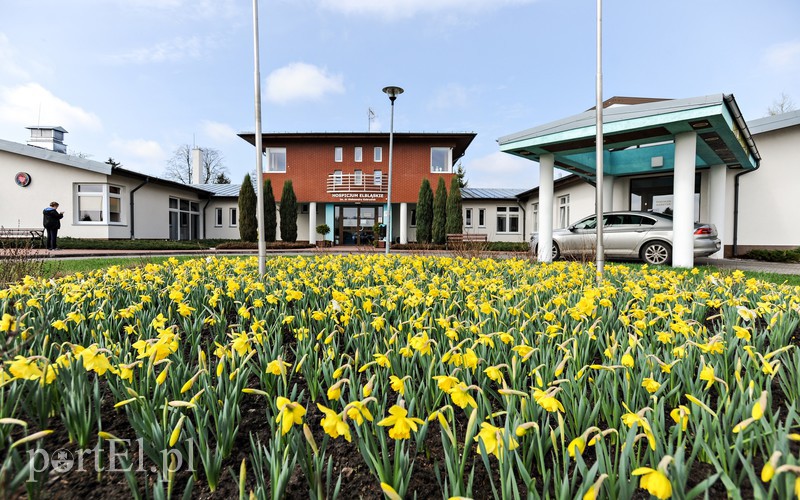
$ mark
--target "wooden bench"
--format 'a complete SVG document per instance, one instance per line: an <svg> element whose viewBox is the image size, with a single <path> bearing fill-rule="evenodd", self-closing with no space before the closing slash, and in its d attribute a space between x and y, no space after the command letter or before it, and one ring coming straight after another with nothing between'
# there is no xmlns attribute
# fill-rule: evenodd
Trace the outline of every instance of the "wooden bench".
<svg viewBox="0 0 800 500"><path fill-rule="evenodd" d="M13 239L17 240L28 239L32 242L44 243L44 229L38 228L7 228L0 226L0 239Z"/></svg>
<svg viewBox="0 0 800 500"><path fill-rule="evenodd" d="M447 247L451 247L451 244L464 243L484 243L488 241L488 238L486 234L463 233L461 234L447 234L446 239Z"/></svg>

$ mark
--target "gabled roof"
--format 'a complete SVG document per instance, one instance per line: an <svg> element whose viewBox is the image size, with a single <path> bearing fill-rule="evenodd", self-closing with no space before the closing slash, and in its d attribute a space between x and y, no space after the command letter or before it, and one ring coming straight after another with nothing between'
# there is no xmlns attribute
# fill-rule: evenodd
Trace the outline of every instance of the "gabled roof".
<svg viewBox="0 0 800 500"><path fill-rule="evenodd" d="M766 117L750 121L748 125L752 134L758 134L792 126L800 125L800 110L797 110Z"/></svg>
<svg viewBox="0 0 800 500"><path fill-rule="evenodd" d="M471 188L467 187L461 189L461 195L463 200L476 200L480 199L485 200L516 200L517 196L522 190L517 188Z"/></svg>
<svg viewBox="0 0 800 500"><path fill-rule="evenodd" d="M661 157L662 170L671 170L674 166L674 137L683 132L696 132L698 137L696 165L701 168L724 163L731 168L755 168L760 160L760 156L733 95L716 94L685 99L666 100L608 107L603 114L604 148L606 152L603 171L611 175L626 175L651 171L651 158ZM589 178L594 177L595 157L596 112L592 110L502 137L498 139L501 151L537 161L544 154L554 154L556 166Z"/></svg>
<svg viewBox="0 0 800 500"><path fill-rule="evenodd" d="M0 139L0 150L15 154L92 172L107 175L115 174L135 178L162 185L197 192L203 194L212 194L213 190L202 187L188 185L152 175L134 171L120 167L113 167L109 164L33 146L13 142Z"/></svg>
<svg viewBox="0 0 800 500"><path fill-rule="evenodd" d="M13 142L0 139L0 151L4 151L20 155L60 164L71 167L103 174L110 175L112 170L110 165L92 160L57 152L42 148Z"/></svg>

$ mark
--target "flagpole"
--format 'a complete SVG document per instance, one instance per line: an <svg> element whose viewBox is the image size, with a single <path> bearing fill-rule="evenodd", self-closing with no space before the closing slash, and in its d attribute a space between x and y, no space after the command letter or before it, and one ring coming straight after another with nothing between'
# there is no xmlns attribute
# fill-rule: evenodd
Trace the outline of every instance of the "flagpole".
<svg viewBox="0 0 800 500"><path fill-rule="evenodd" d="M597 252L596 261L596 270L598 283L602 282L604 271L603 217L603 111L602 88L602 0L597 0L597 45L596 104L596 200L596 248Z"/></svg>
<svg viewBox="0 0 800 500"><path fill-rule="evenodd" d="M262 119L261 114L261 95L260 72L259 45L258 14L258 0L253 0L253 21L254 43L254 75L255 97L255 138L256 160L256 185L257 203L258 243L259 277L265 276L265 256L264 207L263 187L264 181L263 177L262 158L263 154L261 124Z"/></svg>

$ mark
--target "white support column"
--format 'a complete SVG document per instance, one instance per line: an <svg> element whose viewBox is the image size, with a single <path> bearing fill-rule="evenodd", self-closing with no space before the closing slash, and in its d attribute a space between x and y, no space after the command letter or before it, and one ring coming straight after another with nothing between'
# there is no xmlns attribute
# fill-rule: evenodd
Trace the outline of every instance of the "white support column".
<svg viewBox="0 0 800 500"><path fill-rule="evenodd" d="M613 205L613 193L615 180L616 178L614 176L604 175L603 184L603 212L608 212L614 210Z"/></svg>
<svg viewBox="0 0 800 500"><path fill-rule="evenodd" d="M400 236L400 244L408 244L408 204L403 201L400 205L400 226L399 230Z"/></svg>
<svg viewBox="0 0 800 500"><path fill-rule="evenodd" d="M539 182L539 223L538 260L541 262L552 262L552 246L553 242L552 237L554 217L553 218L554 207L554 155L550 154L543 154L539 160L540 169Z"/></svg>
<svg viewBox="0 0 800 500"><path fill-rule="evenodd" d="M709 216L710 222L716 226L719 238L722 244L719 251L709 256L711 259L720 259L724 258L725 233L726 221L726 195L727 173L727 166L723 164L711 166L709 180Z"/></svg>
<svg viewBox="0 0 800 500"><path fill-rule="evenodd" d="M675 156L674 179L673 208L673 267L693 268L694 264L694 207L696 144L696 132L686 132L675 135Z"/></svg>
<svg viewBox="0 0 800 500"><path fill-rule="evenodd" d="M317 206L316 202L309 202L309 244L316 245L317 234L316 230L317 222L317 214L316 212Z"/></svg>

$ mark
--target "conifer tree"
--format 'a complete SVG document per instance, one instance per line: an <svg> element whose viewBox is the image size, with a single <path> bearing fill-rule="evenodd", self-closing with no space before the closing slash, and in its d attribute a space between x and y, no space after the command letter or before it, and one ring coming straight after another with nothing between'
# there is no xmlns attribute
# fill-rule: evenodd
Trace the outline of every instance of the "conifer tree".
<svg viewBox="0 0 800 500"><path fill-rule="evenodd" d="M264 202L264 238L266 242L275 242L277 237L277 212L275 199L271 181L270 179L265 179L263 190Z"/></svg>
<svg viewBox="0 0 800 500"><path fill-rule="evenodd" d="M433 209L432 238L433 243L441 245L445 243L447 231L447 191L444 178L440 176L434 198Z"/></svg>
<svg viewBox="0 0 800 500"><path fill-rule="evenodd" d="M281 240L285 242L297 242L297 225L298 209L296 196L293 189L293 185L291 180L285 180L280 203L280 226Z"/></svg>
<svg viewBox="0 0 800 500"><path fill-rule="evenodd" d="M460 188L460 180L458 176L454 176L451 181L450 191L447 198L447 211L446 234L458 234L463 232L463 217L462 200Z"/></svg>
<svg viewBox="0 0 800 500"><path fill-rule="evenodd" d="M433 205L433 193L428 179L423 179L420 189L416 209L416 239L418 243L430 243L432 239Z"/></svg>
<svg viewBox="0 0 800 500"><path fill-rule="evenodd" d="M256 205L257 201L256 196L249 173L245 175L240 189L238 201L238 223L240 236L241 240L246 241L253 242L257 240L257 229Z"/></svg>

